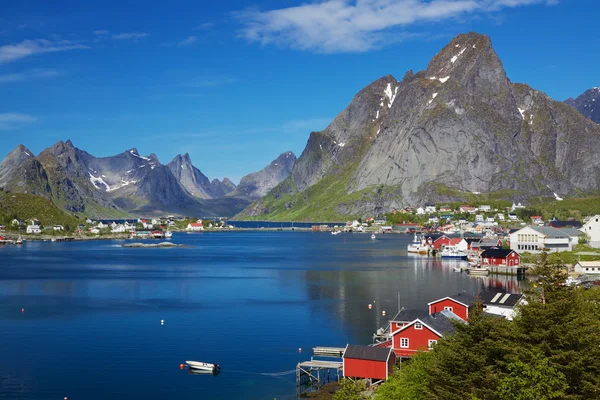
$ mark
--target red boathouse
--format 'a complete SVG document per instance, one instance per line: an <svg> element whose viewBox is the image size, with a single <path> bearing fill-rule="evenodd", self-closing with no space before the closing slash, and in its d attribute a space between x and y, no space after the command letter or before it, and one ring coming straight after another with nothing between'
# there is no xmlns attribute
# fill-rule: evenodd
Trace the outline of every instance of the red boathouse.
<svg viewBox="0 0 600 400"><path fill-rule="evenodd" d="M370 379L375 381L380 380L386 380L392 372L392 368L396 362L396 356L394 352L391 348L382 348L366 346L351 345L347 345L343 355L343 365L344 377Z"/></svg>
<svg viewBox="0 0 600 400"><path fill-rule="evenodd" d="M500 266L517 267L520 265L520 255L514 251L509 249L495 248L490 248L485 250L481 254L481 261L482 265Z"/></svg>

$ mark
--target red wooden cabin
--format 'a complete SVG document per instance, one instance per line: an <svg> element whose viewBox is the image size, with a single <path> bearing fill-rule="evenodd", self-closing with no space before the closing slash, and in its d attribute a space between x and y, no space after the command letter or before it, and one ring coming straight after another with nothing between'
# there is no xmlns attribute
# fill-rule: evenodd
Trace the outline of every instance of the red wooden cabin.
<svg viewBox="0 0 600 400"><path fill-rule="evenodd" d="M384 348L365 346L351 345L347 345L343 355L343 365L344 377L369 379L374 380L386 380L392 372L392 368L396 362L396 356L394 352L391 348Z"/></svg>

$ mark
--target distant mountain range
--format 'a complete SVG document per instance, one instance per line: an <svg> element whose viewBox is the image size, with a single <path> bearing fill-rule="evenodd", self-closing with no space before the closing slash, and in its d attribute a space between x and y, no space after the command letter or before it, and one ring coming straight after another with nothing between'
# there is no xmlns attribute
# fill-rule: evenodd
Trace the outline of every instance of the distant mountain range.
<svg viewBox="0 0 600 400"><path fill-rule="evenodd" d="M600 87L595 87L586 91L575 99L571 98L567 99L565 103L573 107L583 115L596 123L600 123Z"/></svg>
<svg viewBox="0 0 600 400"><path fill-rule="evenodd" d="M291 152L285 152L262 171L245 176L241 181L241 190L228 179L210 181L190 160L189 154L179 155L166 165L161 164L155 154L143 156L134 148L110 157L98 158L76 147L68 140L58 142L36 156L23 145L17 146L0 164L0 187L13 191L30 193L51 199L58 206L73 213L99 218L129 215L141 215L148 216L168 214L198 216L232 216L278 184L289 175L296 158Z"/></svg>
<svg viewBox="0 0 600 400"><path fill-rule="evenodd" d="M511 83L488 37L475 33L458 35L430 60L426 70L415 73L408 71L400 82L390 75L382 77L361 90L324 131L310 133L306 147L292 169L292 174L263 198L251 204L237 218L324 220L340 221L349 216L365 216L404 206L464 200L478 195L520 201L536 196L558 198L600 189L600 157L595 149L600 148L600 127L563 102L558 102L525 84ZM590 99L585 108L592 108L596 100Z"/></svg>

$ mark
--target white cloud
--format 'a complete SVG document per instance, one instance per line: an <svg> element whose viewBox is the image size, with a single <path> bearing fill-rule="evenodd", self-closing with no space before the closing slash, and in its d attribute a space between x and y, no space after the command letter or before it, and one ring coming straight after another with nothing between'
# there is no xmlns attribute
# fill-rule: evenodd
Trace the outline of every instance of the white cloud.
<svg viewBox="0 0 600 400"><path fill-rule="evenodd" d="M27 114L15 113L0 113L0 130L12 130L18 127L20 125L34 122L38 119L35 117Z"/></svg>
<svg viewBox="0 0 600 400"><path fill-rule="evenodd" d="M332 0L314 1L298 6L266 11L247 11L235 13L243 25L241 35L251 42L258 42L264 45L272 44L280 46L325 53L348 52L363 52L402 39L405 34L397 30L414 24L426 22L438 22L443 20L515 7L537 4L556 4L558 0Z"/></svg>
<svg viewBox="0 0 600 400"><path fill-rule="evenodd" d="M144 32L131 32L129 33L112 34L111 38L117 40L138 39L142 39L145 38L149 36L149 34Z"/></svg>
<svg viewBox="0 0 600 400"><path fill-rule="evenodd" d="M20 43L0 46L0 63L8 63L30 56L44 53L59 52L80 49L88 49L89 46L81 44L80 42L68 40L58 40L37 39L33 40L24 40Z"/></svg>
<svg viewBox="0 0 600 400"><path fill-rule="evenodd" d="M56 77L60 75L59 71L47 69L34 69L32 70L23 72L8 74L0 74L0 84L20 82L32 80L37 79L44 79Z"/></svg>
<svg viewBox="0 0 600 400"><path fill-rule="evenodd" d="M190 36L185 39L181 41L177 44L177 47L182 47L191 45L197 42L198 40L199 39L195 36Z"/></svg>

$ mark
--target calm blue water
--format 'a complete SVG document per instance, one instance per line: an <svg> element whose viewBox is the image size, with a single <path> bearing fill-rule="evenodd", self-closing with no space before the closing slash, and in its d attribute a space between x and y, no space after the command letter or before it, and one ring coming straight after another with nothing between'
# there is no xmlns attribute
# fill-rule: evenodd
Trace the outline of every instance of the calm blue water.
<svg viewBox="0 0 600 400"><path fill-rule="evenodd" d="M387 310L388 317L397 311L398 291L402 305L409 308L425 308L428 301L464 290L474 293L489 285L517 290L515 280L475 279L453 271L447 263L405 253L411 237L399 235L379 235L376 241L366 234L343 234L335 236L325 233L297 232L217 232L174 235L173 242L188 244L191 248L167 249L127 249L119 246L125 241L98 241L63 243L27 242L22 246L0 246L0 399L138 399L295 399L295 374L274 377L260 374L293 371L297 362L310 359L312 347L370 343L372 333L386 322L380 311ZM178 368L186 360L218 362L224 370L217 377L192 375Z"/></svg>

